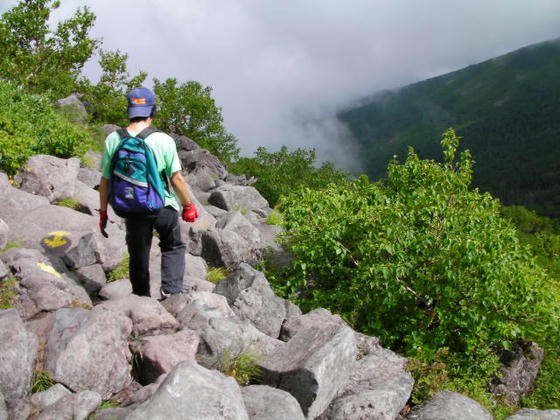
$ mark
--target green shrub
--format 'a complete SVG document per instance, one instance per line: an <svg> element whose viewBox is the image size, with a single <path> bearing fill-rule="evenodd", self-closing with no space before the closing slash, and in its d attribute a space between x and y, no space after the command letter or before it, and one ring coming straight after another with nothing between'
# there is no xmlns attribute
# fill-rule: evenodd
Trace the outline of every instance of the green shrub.
<svg viewBox="0 0 560 420"><path fill-rule="evenodd" d="M217 283L229 275L229 273L227 269L223 267L209 267L208 272L208 278L207 276L208 281L212 282L213 283Z"/></svg>
<svg viewBox="0 0 560 420"><path fill-rule="evenodd" d="M238 352L234 352L227 347L224 351L211 360L204 360L203 363L207 364L213 369L218 370L228 376L232 377L242 386L248 385L252 382L257 381L262 377L262 369L256 364L262 357L258 351L250 348L245 348Z"/></svg>
<svg viewBox="0 0 560 420"><path fill-rule="evenodd" d="M46 97L24 93L21 89L6 81L0 80L0 167L10 175L18 171L32 154L47 154L65 158L82 155L88 150L91 140L87 131L71 123L58 113Z"/></svg>
<svg viewBox="0 0 560 420"><path fill-rule="evenodd" d="M56 204L60 206L67 207L75 210L79 210L81 207L80 203L73 197L68 197L57 202Z"/></svg>
<svg viewBox="0 0 560 420"><path fill-rule="evenodd" d="M268 216L266 222L266 224L271 225L282 226L284 221L283 222L283 217L281 213L275 210L273 210Z"/></svg>
<svg viewBox="0 0 560 420"><path fill-rule="evenodd" d="M107 282L111 282L122 279L129 278L129 274L130 256L126 254L120 264L114 269L107 273Z"/></svg>
<svg viewBox="0 0 560 420"><path fill-rule="evenodd" d="M489 195L469 189L473 164L468 151L462 153L460 161L454 161L458 140L452 130L444 134L442 142L446 163L422 160L411 150L405 163L392 162L388 169L388 179L381 183L371 184L365 177L342 185L331 185L319 191L302 188L282 200L279 207L285 217L286 242L294 258L283 283L276 282L277 290L297 301L304 310L323 306L339 314L359 331L380 337L382 343L411 356L421 346L427 361L439 348L448 347L453 355L461 355L467 366L474 354L491 354L497 349L510 347L511 340L521 337L530 338L556 334L559 326L554 321L559 305L547 298L546 274L535 262L526 247L519 244L514 226L500 215L500 203Z"/></svg>
<svg viewBox="0 0 560 420"><path fill-rule="evenodd" d="M18 293L16 287L17 280L13 277L7 277L9 278L0 281L0 310L8 309L13 307L15 303Z"/></svg>

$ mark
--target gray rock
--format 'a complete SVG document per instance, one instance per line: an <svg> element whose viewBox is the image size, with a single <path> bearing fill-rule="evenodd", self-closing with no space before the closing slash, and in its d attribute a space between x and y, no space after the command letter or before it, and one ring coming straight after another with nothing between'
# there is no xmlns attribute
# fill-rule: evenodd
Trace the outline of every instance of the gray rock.
<svg viewBox="0 0 560 420"><path fill-rule="evenodd" d="M187 181L191 187L197 188L201 191L206 192L216 187L215 178L216 180L216 175L209 172L208 168L201 168L189 173L187 179Z"/></svg>
<svg viewBox="0 0 560 420"><path fill-rule="evenodd" d="M511 416L505 420L560 420L560 409L543 410L531 409L523 409Z"/></svg>
<svg viewBox="0 0 560 420"><path fill-rule="evenodd" d="M111 395L120 391L131 382L130 367L128 361L131 357L128 345L128 338L132 330L132 323L129 318L115 312L96 307L91 311L80 309L62 309L56 312L56 317L45 348L45 368L53 377L57 381L76 391L83 389L92 390L100 394L103 399L108 399Z"/></svg>
<svg viewBox="0 0 560 420"><path fill-rule="evenodd" d="M0 219L0 250L2 250L6 247L9 237L10 229L8 225L3 221L5 220Z"/></svg>
<svg viewBox="0 0 560 420"><path fill-rule="evenodd" d="M106 283L106 276L101 264L93 264L93 265L82 267L76 270L76 274L80 282L90 296L97 294Z"/></svg>
<svg viewBox="0 0 560 420"><path fill-rule="evenodd" d="M229 306L225 298L220 295L208 292L191 292L187 294L174 295L163 301L163 305L180 323L182 327L188 327L196 329L207 324L209 319L215 317L234 317L235 315Z"/></svg>
<svg viewBox="0 0 560 420"><path fill-rule="evenodd" d="M187 188L189 195L190 199L197 209L199 214L195 222L193 223L188 223L181 220L181 226L182 230L184 230L192 227L201 230L205 230L210 228L216 224L216 218L209 213L198 199L188 184L187 183Z"/></svg>
<svg viewBox="0 0 560 420"><path fill-rule="evenodd" d="M227 268L232 268L237 267L241 262L252 263L257 261L261 253L261 249L256 249L248 242L232 230L219 230L211 230L203 231L201 235L202 245L202 257L212 265L216 267L224 266Z"/></svg>
<svg viewBox="0 0 560 420"><path fill-rule="evenodd" d="M91 306L92 302L87 293L70 274L63 271L65 267L58 264L53 265L52 261L39 251L21 248L13 248L3 253L2 258L10 267L19 281L21 293L17 301L16 306L24 318L27 319L42 311L54 311L65 306L72 304Z"/></svg>
<svg viewBox="0 0 560 420"><path fill-rule="evenodd" d="M120 299L132 294L132 286L129 279L122 279L107 283L102 287L98 294L101 299L108 300L113 300Z"/></svg>
<svg viewBox="0 0 560 420"><path fill-rule="evenodd" d="M170 420L179 419L183 420L190 419L196 420L203 419L209 419L248 420L249 418L245 408L239 387L233 378L227 377L219 372L206 369L194 362L182 362L170 373L156 392L149 400L139 406L125 418L129 420L142 419L165 419Z"/></svg>
<svg viewBox="0 0 560 420"><path fill-rule="evenodd" d="M34 333L28 331L25 327L22 320L15 309L0 311L0 373L0 392L2 393L11 412L13 412L18 401L25 399L29 395L31 382L34 369L34 365L38 350L38 340Z"/></svg>
<svg viewBox="0 0 560 420"><path fill-rule="evenodd" d="M87 168L80 167L77 179L84 185L88 186L89 188L94 189L98 187L100 183L101 174L98 170Z"/></svg>
<svg viewBox="0 0 560 420"><path fill-rule="evenodd" d="M157 390L161 384L166 378L168 374L163 374L158 377L156 381L140 388L135 392L132 393L127 399L123 401L122 406L127 407L132 407L130 411L131 411L140 404L144 402L150 398Z"/></svg>
<svg viewBox="0 0 560 420"><path fill-rule="evenodd" d="M97 262L96 244L94 238L94 234L91 232L69 232L65 237L70 241L70 245L64 251L61 256L67 266L75 269L91 265Z"/></svg>
<svg viewBox="0 0 560 420"><path fill-rule="evenodd" d="M236 175L229 173L225 179L226 182L231 184L238 185L246 186L251 185L257 182L257 179L253 177L247 178L246 174L240 175Z"/></svg>
<svg viewBox="0 0 560 420"><path fill-rule="evenodd" d="M75 184L75 191L73 197L79 204L81 212L94 216L98 221L99 213L99 192L79 180L77 180ZM108 208L108 223L109 229L113 224L120 229L125 230L124 221L125 220L118 217L110 205ZM98 178L97 183L99 183L100 173L96 172Z"/></svg>
<svg viewBox="0 0 560 420"><path fill-rule="evenodd" d="M179 153L179 157L182 163L183 167L189 174L195 172L202 170L206 170L207 173L216 179L224 179L227 175L227 171L224 165L220 162L218 158L205 149L196 149L191 151L181 150Z"/></svg>
<svg viewBox="0 0 560 420"><path fill-rule="evenodd" d="M102 409L95 412L95 420L124 420L128 414L130 414L137 406L128 406L126 407L119 407Z"/></svg>
<svg viewBox="0 0 560 420"><path fill-rule="evenodd" d="M377 346L377 349L361 359L357 361L348 382L333 401L325 414L319 419L340 420L358 420L368 418L383 420L392 420L396 418L408 401L413 387L414 381L410 373L405 370L406 359L400 357L391 351Z"/></svg>
<svg viewBox="0 0 560 420"><path fill-rule="evenodd" d="M141 360L138 373L142 383L151 383L156 381L161 375L170 372L178 363L185 361L195 361L195 357L199 342L198 334L191 330L186 329L173 334L144 337L140 344L139 354L141 355Z"/></svg>
<svg viewBox="0 0 560 420"><path fill-rule="evenodd" d="M298 402L292 395L284 391L264 385L250 385L241 389L247 411L250 419L259 420L304 420L305 418Z"/></svg>
<svg viewBox="0 0 560 420"><path fill-rule="evenodd" d="M152 334L157 331L174 329L178 326L178 322L157 300L147 297L132 294L122 298L105 302L97 307L106 309L128 317L132 322L132 331L137 335L141 335Z"/></svg>
<svg viewBox="0 0 560 420"><path fill-rule="evenodd" d="M32 210L38 207L41 207L49 204L49 200L47 198L26 192L12 186L6 175L2 173L0 176L0 194L2 197L2 201L0 204L0 217L4 218L6 214L11 214L13 209L22 210Z"/></svg>
<svg viewBox="0 0 560 420"><path fill-rule="evenodd" d="M85 122L85 118L87 114L86 108L80 99L80 94L73 93L68 96L57 101L57 105L60 107L68 107L72 109L72 112L76 113L76 115L79 119L80 122Z"/></svg>
<svg viewBox="0 0 560 420"><path fill-rule="evenodd" d="M238 234L254 247L264 248L263 239L259 230L254 226L238 211L230 211L216 223L216 228L221 229L230 230Z"/></svg>
<svg viewBox="0 0 560 420"><path fill-rule="evenodd" d="M514 406L518 404L521 396L530 394L533 389L533 384L539 371L544 355L544 351L537 343L531 342L516 342L512 351L504 351L501 357L501 361L504 365L499 370L499 378L494 379L489 385L490 391L495 395L503 399L509 404Z"/></svg>
<svg viewBox="0 0 560 420"><path fill-rule="evenodd" d="M79 170L79 162L78 158L62 159L53 156L43 155L35 155L30 157L25 166L22 174L21 189L30 193L41 195L47 198L51 203L55 201L71 197L74 192L74 186Z"/></svg>
<svg viewBox="0 0 560 420"><path fill-rule="evenodd" d="M204 259L199 256L195 256L187 253L186 256L185 272L185 276L189 276L204 280L206 280L208 275L208 266Z"/></svg>
<svg viewBox="0 0 560 420"><path fill-rule="evenodd" d="M31 396L31 401L32 405L40 410L42 410L51 405L55 403L59 400L64 397L73 394L68 389L61 384L56 384L44 391L36 393Z"/></svg>
<svg viewBox="0 0 560 420"><path fill-rule="evenodd" d="M14 402L7 402L8 414L8 420L29 420L32 413L32 407L27 397L24 399L17 400Z"/></svg>
<svg viewBox="0 0 560 420"><path fill-rule="evenodd" d="M298 332L307 328L318 327L325 325L335 325L346 326L348 325L340 316L331 314L327 309L322 308L318 308L303 315L295 315L290 317L284 322L280 336L280 339L284 341L288 341L298 333Z"/></svg>
<svg viewBox="0 0 560 420"><path fill-rule="evenodd" d="M235 210L243 212L246 211L246 212L259 209L269 208L268 202L260 194L254 187L248 186L228 185L230 184L216 188L209 197L209 203L225 210L230 211Z"/></svg>
<svg viewBox="0 0 560 420"><path fill-rule="evenodd" d="M192 255L197 256L202 256L202 237L204 230L191 226L187 223L183 223L181 226L181 232L182 240L186 243L187 247L187 252Z"/></svg>
<svg viewBox="0 0 560 420"><path fill-rule="evenodd" d="M435 395L432 399L420 406L407 416L407 420L447 420L451 419L458 420L493 420L493 416L483 407L477 402L467 397L457 393L446 391L441 391Z"/></svg>
<svg viewBox="0 0 560 420"><path fill-rule="evenodd" d="M348 326L330 325L325 325L321 327L313 327L301 330L284 346L280 346L276 351L258 363L264 370L263 383L290 392L298 401L305 415L311 419L318 417L325 411L333 399L345 385L354 367L355 348L353 331Z"/></svg>
<svg viewBox="0 0 560 420"><path fill-rule="evenodd" d="M101 397L97 392L85 390L75 393L63 397L53 404L49 406L40 413L37 420L57 420L61 419L78 420L86 420L90 414L101 405L102 401Z"/></svg>
<svg viewBox="0 0 560 420"><path fill-rule="evenodd" d="M228 211L212 205L211 205L204 206L204 208L217 219L219 219L228 213Z"/></svg>
<svg viewBox="0 0 560 420"><path fill-rule="evenodd" d="M120 126L113 124L104 124L101 128L103 132L107 135L108 135L114 131L115 131L121 128Z"/></svg>
<svg viewBox="0 0 560 420"><path fill-rule="evenodd" d="M8 267L4 262L0 260L0 281L4 279L10 275L11 273Z"/></svg>
<svg viewBox="0 0 560 420"><path fill-rule="evenodd" d="M0 420L8 420L8 413L6 405L3 394L0 391Z"/></svg>
<svg viewBox="0 0 560 420"><path fill-rule="evenodd" d="M197 291L202 292L214 292L216 285L211 282L206 280L202 280L198 278L189 276L185 276L183 280L183 292L187 293L192 291L197 292Z"/></svg>
<svg viewBox="0 0 560 420"><path fill-rule="evenodd" d="M257 329L274 338L278 338L284 320L289 316L301 315L299 308L290 302L275 295L264 275L247 264L242 263L236 272L219 282L214 292L225 296L233 310L241 319L250 321Z"/></svg>
<svg viewBox="0 0 560 420"><path fill-rule="evenodd" d="M178 151L182 150L189 151L196 150L200 149L200 146L195 142L191 139L185 136L174 134L170 134L174 139L176 143Z"/></svg>

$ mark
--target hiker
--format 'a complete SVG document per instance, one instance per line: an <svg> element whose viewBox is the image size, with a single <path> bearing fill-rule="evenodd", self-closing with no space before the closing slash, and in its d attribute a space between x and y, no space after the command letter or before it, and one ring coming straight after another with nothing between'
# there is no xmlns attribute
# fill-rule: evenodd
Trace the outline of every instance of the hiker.
<svg viewBox="0 0 560 420"><path fill-rule="evenodd" d="M175 142L170 136L150 126L157 111L155 94L149 89L144 87L136 87L128 94L128 127L113 132L107 136L101 164L102 174L99 190L100 196L100 231L107 238L106 228L108 219L107 212L108 203L126 222L126 241L130 258L129 275L134 295L150 296L149 260L153 229L158 233L161 251L161 287L160 291L162 299L182 291L186 246L182 240L178 217L179 210L185 222L194 222L199 212L191 202L181 170ZM177 197L182 205L180 208Z"/></svg>

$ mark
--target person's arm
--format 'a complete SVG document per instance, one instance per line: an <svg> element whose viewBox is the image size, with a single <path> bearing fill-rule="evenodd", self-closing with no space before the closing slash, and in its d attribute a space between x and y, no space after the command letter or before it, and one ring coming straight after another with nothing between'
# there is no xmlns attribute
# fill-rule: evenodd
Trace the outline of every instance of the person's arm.
<svg viewBox="0 0 560 420"><path fill-rule="evenodd" d="M108 205L108 192L109 180L103 176L102 175L100 182L99 188L100 206L100 211L107 211Z"/></svg>
<svg viewBox="0 0 560 420"><path fill-rule="evenodd" d="M190 197L187 190L185 181L180 171L176 171L178 172L173 173L170 180L174 190L177 194L180 200L183 207L191 203Z"/></svg>

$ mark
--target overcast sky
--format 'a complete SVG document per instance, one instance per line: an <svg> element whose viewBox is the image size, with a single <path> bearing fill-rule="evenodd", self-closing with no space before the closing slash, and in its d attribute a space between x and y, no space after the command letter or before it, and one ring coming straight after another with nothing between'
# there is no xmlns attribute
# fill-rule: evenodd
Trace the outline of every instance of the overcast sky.
<svg viewBox="0 0 560 420"><path fill-rule="evenodd" d="M149 86L153 77L160 79L174 77L182 81L195 80L212 87L215 100L222 107L226 126L237 138L244 154L249 154L260 144L276 150L281 145L316 147L322 156L338 148L337 142L346 142L344 130L332 122L321 125L313 124L302 128L300 122L325 118L347 103L382 89L400 86L467 66L539 41L560 37L560 0L283 0L80 0L63 0L57 18L70 16L78 5L88 4L97 17L94 35L103 38L104 49L119 49L129 54L128 68L132 72L142 69L149 73ZM0 0L4 6L17 3L12 0ZM96 67L90 66L87 71L93 75Z"/></svg>

